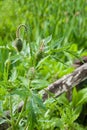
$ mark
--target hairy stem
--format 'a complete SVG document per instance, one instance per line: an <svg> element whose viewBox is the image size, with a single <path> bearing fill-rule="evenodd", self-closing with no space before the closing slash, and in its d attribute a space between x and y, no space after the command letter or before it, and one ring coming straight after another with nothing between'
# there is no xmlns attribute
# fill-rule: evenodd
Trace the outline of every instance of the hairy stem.
<svg viewBox="0 0 87 130"><path fill-rule="evenodd" d="M16 38L20 38L20 30L23 26L27 32L27 26L23 24L22 24L18 26L16 33Z"/></svg>

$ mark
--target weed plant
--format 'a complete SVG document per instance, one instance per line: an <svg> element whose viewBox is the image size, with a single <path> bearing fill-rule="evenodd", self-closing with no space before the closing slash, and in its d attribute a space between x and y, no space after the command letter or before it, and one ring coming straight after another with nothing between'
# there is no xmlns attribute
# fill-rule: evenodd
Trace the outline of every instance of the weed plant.
<svg viewBox="0 0 87 130"><path fill-rule="evenodd" d="M72 65L75 58L79 58L81 60L81 56L87 55L86 49L87 45L87 25L86 27L87 19L86 15L87 13L87 0L79 0L75 1L75 0L70 1L70 0L65 1L61 0L36 0L38 1L32 0L14 0L16 1L8 0L0 1L0 13L1 11L0 20L1 18L0 27L0 124L4 124L6 121L9 125L8 130L50 130L48 129L55 130L87 130L87 125L84 125L84 120L87 115L87 110L84 111L83 123L81 118L79 118L82 111L83 106L87 103L87 89L86 87L79 91L74 88L72 96L72 101L69 102L66 97L66 93L57 98L50 98L43 103L41 95L39 92L45 88L51 83L62 77L62 76L72 72L74 69ZM20 36L23 41L23 49L19 52L14 46L15 35L16 29L21 23L25 24L27 27L27 33L23 30L20 31ZM21 112L17 111L20 102L24 102ZM9 110L10 114L9 118L6 117L6 111Z"/></svg>

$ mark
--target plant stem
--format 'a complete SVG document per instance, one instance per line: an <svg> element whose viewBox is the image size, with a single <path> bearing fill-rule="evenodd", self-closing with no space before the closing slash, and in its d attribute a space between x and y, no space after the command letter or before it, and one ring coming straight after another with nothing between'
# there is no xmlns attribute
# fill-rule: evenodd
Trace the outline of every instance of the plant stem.
<svg viewBox="0 0 87 130"><path fill-rule="evenodd" d="M25 109L28 97L28 95L25 99L24 104L22 108L21 113L19 115L18 119L16 123L16 127L18 125L23 113L24 109Z"/></svg>
<svg viewBox="0 0 87 130"><path fill-rule="evenodd" d="M20 38L20 31L21 27L24 27L27 32L27 28L26 25L22 24L18 26L16 33L16 38Z"/></svg>
<svg viewBox="0 0 87 130"><path fill-rule="evenodd" d="M15 129L14 122L12 110L12 97L10 95L9 99L10 103L10 107L11 119L12 130L15 130L14 127Z"/></svg>

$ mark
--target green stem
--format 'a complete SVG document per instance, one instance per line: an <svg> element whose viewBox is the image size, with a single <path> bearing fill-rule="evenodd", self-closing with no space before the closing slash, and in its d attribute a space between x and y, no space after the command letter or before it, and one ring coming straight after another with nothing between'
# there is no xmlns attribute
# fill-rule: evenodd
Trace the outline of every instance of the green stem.
<svg viewBox="0 0 87 130"><path fill-rule="evenodd" d="M20 38L20 31L21 27L24 27L27 32L27 28L26 25L22 24L18 26L16 33L16 38Z"/></svg>
<svg viewBox="0 0 87 130"><path fill-rule="evenodd" d="M19 115L18 119L16 123L16 127L18 125L23 113L23 112L25 109L28 97L28 95L25 99L24 104L22 108L21 113Z"/></svg>
<svg viewBox="0 0 87 130"><path fill-rule="evenodd" d="M14 119L13 119L12 106L12 97L10 95L9 99L10 105L10 109L11 121L12 130L15 130Z"/></svg>

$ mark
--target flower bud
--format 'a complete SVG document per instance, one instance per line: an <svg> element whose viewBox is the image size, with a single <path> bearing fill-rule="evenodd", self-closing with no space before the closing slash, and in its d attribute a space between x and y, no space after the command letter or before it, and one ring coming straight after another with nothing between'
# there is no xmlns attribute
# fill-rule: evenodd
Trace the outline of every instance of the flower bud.
<svg viewBox="0 0 87 130"><path fill-rule="evenodd" d="M23 47L23 42L20 38L16 38L15 42L15 46L19 53L22 49Z"/></svg>

